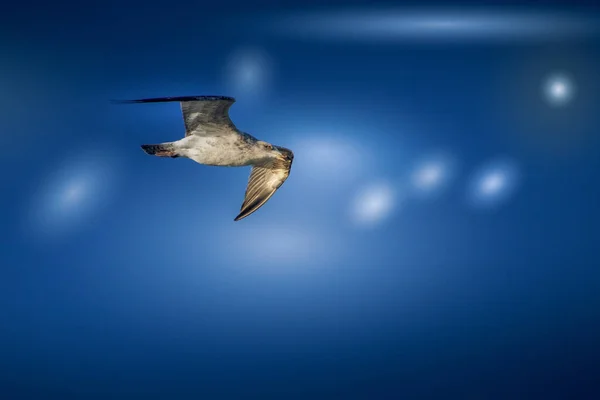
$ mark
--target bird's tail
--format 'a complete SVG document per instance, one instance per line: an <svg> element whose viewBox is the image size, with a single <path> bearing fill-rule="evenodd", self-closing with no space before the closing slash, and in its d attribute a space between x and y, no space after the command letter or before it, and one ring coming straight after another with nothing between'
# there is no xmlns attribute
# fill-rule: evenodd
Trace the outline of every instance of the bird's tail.
<svg viewBox="0 0 600 400"><path fill-rule="evenodd" d="M164 143L160 144L141 145L141 147L147 154L156 156L161 157L170 157L174 158L179 156L176 151L174 146L169 143Z"/></svg>

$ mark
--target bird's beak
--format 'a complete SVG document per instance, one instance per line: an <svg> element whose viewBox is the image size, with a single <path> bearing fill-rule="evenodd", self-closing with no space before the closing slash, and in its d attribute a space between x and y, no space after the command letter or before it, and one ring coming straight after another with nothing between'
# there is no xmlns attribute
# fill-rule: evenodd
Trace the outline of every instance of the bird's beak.
<svg viewBox="0 0 600 400"><path fill-rule="evenodd" d="M291 158L287 152L285 152L279 151L280 157L283 159L287 161L291 161Z"/></svg>
<svg viewBox="0 0 600 400"><path fill-rule="evenodd" d="M279 149L275 147L274 149L277 153L277 156L282 159L285 159L286 157L285 153L280 150Z"/></svg>
<svg viewBox="0 0 600 400"><path fill-rule="evenodd" d="M293 157L287 149L282 149L278 147L274 147L277 151L280 158L287 161L292 161Z"/></svg>

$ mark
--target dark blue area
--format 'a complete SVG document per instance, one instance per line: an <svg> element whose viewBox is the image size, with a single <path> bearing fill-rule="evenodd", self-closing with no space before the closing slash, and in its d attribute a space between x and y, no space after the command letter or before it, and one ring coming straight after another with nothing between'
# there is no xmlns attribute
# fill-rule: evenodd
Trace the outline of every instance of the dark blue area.
<svg viewBox="0 0 600 400"><path fill-rule="evenodd" d="M265 15L323 8L318 2L125 2L107 1L74 3L10 3L0 15L0 136L3 144L0 159L0 399L13 399L356 398L526 399L600 398L600 113L600 35L514 43L366 43L299 40L257 30L243 23ZM185 160L155 159L142 153L139 144L175 140L184 133L177 105L113 105L110 100L193 95L237 96L230 115L237 126L264 140L286 147L304 132L314 137L332 131L356 143L366 143L378 162L368 166L356 186L380 177L400 180L420 157L439 148L451 150L462 166L451 188L433 202L411 201L381 226L363 230L350 229L342 213L350 188L332 185L321 193L311 191L301 167L307 155L297 151L291 178L264 208L245 220L234 224L249 170L201 167ZM92 210L67 233L40 239L24 222L50 177L77 154L112 171ZM262 224L308 227L335 239L339 246L322 256L284 260L266 269L257 255L243 255L244 231L260 237ZM464 201L469 174L498 155L517 160L522 176L515 196L496 210L475 210ZM230 53L243 46L261 47L272 59L274 72L267 93L258 100L234 91L222 74ZM561 110L549 108L540 95L539 80L554 70L569 70L579 85L574 103ZM570 11L568 2L530 3L533 10ZM575 11L600 19L598 6L581 4ZM337 2L339 9L362 2Z"/></svg>

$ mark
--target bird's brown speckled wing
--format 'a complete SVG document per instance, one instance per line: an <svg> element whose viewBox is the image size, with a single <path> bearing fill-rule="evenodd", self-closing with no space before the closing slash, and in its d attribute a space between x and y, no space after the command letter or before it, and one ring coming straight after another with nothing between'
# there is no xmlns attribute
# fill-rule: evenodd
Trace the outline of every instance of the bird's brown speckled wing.
<svg viewBox="0 0 600 400"><path fill-rule="evenodd" d="M203 99L188 101L181 101L181 107L186 129L186 136L193 134L201 136L211 136L227 134L236 134L237 130L229 116L229 110L235 99L228 97Z"/></svg>
<svg viewBox="0 0 600 400"><path fill-rule="evenodd" d="M285 181L288 177L290 172L292 160L276 160L265 164L253 166L249 179L244 200L239 214L234 221L238 221L252 214L265 204Z"/></svg>
<svg viewBox="0 0 600 400"><path fill-rule="evenodd" d="M239 134L237 129L229 117L229 109L235 101L234 97L220 96L182 96L180 97L166 97L119 101L121 103L147 103L170 102L180 102L182 112L186 131L185 136L193 135L206 136L221 136L231 134Z"/></svg>

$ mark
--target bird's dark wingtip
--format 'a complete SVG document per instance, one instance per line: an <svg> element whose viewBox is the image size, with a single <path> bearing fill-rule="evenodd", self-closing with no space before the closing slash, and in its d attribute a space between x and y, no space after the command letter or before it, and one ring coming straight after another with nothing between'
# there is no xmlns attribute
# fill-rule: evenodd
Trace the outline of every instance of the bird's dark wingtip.
<svg viewBox="0 0 600 400"><path fill-rule="evenodd" d="M235 102L235 98L230 96L208 95L203 96L188 96L166 97L150 98L130 100L111 100L111 103L118 104L125 104L148 103L173 102L203 101L226 101Z"/></svg>
<svg viewBox="0 0 600 400"><path fill-rule="evenodd" d="M136 101L134 100L120 100L112 99L108 101L112 104L129 104L136 103Z"/></svg>
<svg viewBox="0 0 600 400"><path fill-rule="evenodd" d="M250 214L246 212L242 211L234 218L234 221L239 221L249 216L251 213Z"/></svg>

